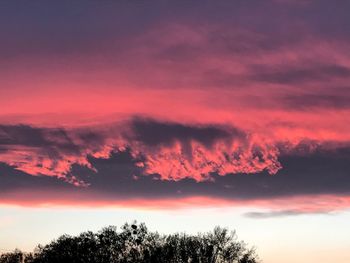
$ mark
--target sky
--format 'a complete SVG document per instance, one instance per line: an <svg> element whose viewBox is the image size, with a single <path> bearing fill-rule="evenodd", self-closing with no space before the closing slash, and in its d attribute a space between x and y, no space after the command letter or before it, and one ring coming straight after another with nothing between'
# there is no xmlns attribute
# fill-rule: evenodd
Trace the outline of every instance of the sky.
<svg viewBox="0 0 350 263"><path fill-rule="evenodd" d="M18 1L0 2L0 252L17 248L30 251L39 243L46 243L64 233L75 234L89 229L96 230L107 225L118 225L134 219L147 223L151 229L167 233L178 231L193 233L210 230L217 224L237 230L238 237L255 246L263 262L336 262L345 263L350 261L350 233L348 229L350 213L350 22L348 1L304 0L168 1Z"/></svg>

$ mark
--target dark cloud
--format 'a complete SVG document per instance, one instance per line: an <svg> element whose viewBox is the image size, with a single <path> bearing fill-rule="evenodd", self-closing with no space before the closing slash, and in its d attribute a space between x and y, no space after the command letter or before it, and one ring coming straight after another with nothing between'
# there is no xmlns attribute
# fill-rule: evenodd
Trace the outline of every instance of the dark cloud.
<svg viewBox="0 0 350 263"><path fill-rule="evenodd" d="M247 88L254 82L265 85L265 83L274 84L288 85L297 91L298 85L302 85L305 89L305 91L314 92L314 94L304 94L300 93L293 96L292 92L286 96L286 100L282 99L281 103L289 104L288 100L290 96L291 103L296 102L300 99L301 106L305 106L307 99L310 99L310 104L322 104L327 107L331 107L337 98L339 102L339 107L348 106L348 99L350 88L343 86L337 87L338 83L341 85L350 78L350 68L342 65L328 64L318 61L316 57L313 62L300 60L296 65L282 65L270 64L258 65L254 64L248 65L248 70L245 72L230 72L221 68L214 68L203 72L199 81L200 85L204 87L212 87L237 90ZM348 97L340 98L345 95ZM282 98L276 97L277 100ZM317 86L315 89L315 83Z"/></svg>
<svg viewBox="0 0 350 263"><path fill-rule="evenodd" d="M29 191L34 195L38 192L48 190L54 192L59 192L63 190L73 190L77 188L63 180L57 178L45 176L33 176L21 171L14 169L16 168L0 162L0 182L1 180L0 189L0 193L5 194L10 193L18 191Z"/></svg>
<svg viewBox="0 0 350 263"><path fill-rule="evenodd" d="M12 167L4 164L0 166L1 194L5 194L19 189L22 191L31 190L33 195L38 191L49 188L52 192L69 191L80 194L82 199L92 197L103 200L115 200L135 198L175 198L197 196L203 196L236 200L248 200L277 198L324 194L329 195L345 195L350 194L350 148L344 148L330 151L321 150L308 155L291 155L282 157L281 161L284 169L272 176L265 172L251 175L241 174L220 176L213 174L214 180L210 181L197 182L192 179L184 179L177 181L167 181L159 180L159 175L142 176L142 168L134 166L136 161L128 151L113 153L110 159L88 158L92 165L96 168L97 172L75 164L70 172L79 179L90 185L84 188L74 186L52 177L35 177L16 170Z"/></svg>
<svg viewBox="0 0 350 263"><path fill-rule="evenodd" d="M7 126L1 125L0 130L0 153L4 154L13 151L13 147L20 149L24 147L38 148L39 152L27 152L28 156L20 161L27 162L34 167L42 165L40 158L48 158L54 161L65 161L71 168L58 171L64 173L68 182L79 181L89 185L88 190L77 189L77 191L96 191L103 194L130 196L130 195L155 197L200 195L227 198L247 199L316 194L346 194L350 192L350 148L340 144L303 141L297 147L289 148L283 144L276 145L280 152L279 161L283 168L276 174L272 176L266 172L247 174L240 173L219 175L213 172L208 175L211 180L206 180L199 182L189 178L176 181L170 180L160 180L161 174L149 174L145 175L144 170L148 167L138 167L139 162L148 157L141 152L136 156L131 148L121 151L114 150L109 158L98 158L91 155L94 151L90 149L103 148L105 140L103 133L81 129L70 131L48 128L37 128L21 125L13 125ZM194 140L209 147L217 140L241 140L246 138L246 134L235 128L207 126L190 126L147 119L136 118L131 121L130 128L131 146L135 140L153 149L158 145L168 145L177 140L184 144ZM51 178L30 176L15 170L17 168L21 169L21 163L11 165L11 160L5 159L9 165L0 167L2 179L2 189L11 189L18 186L28 186L40 189L42 181L45 187L52 182L54 187L55 180ZM80 164L78 160L81 156L85 158L89 168ZM252 149L255 158L261 158L259 149ZM67 159L66 153L77 155L77 159ZM48 166L49 171L55 171L56 165ZM39 158L34 162L35 157Z"/></svg>
<svg viewBox="0 0 350 263"><path fill-rule="evenodd" d="M102 133L95 132L88 129L76 129L72 131L62 128L33 127L29 125L0 125L0 148L4 151L12 149L14 147L33 147L52 154L57 153L78 155L82 149L88 148L93 146L100 147L103 145L105 139Z"/></svg>
<svg viewBox="0 0 350 263"><path fill-rule="evenodd" d="M306 94L302 95L290 95L283 97L282 102L284 107L291 109L300 110L314 108L326 109L327 108L342 109L346 109L350 107L350 96L347 94L341 94L337 95L331 94ZM349 90L350 92L350 87Z"/></svg>
<svg viewBox="0 0 350 263"><path fill-rule="evenodd" d="M166 122L162 122L150 119L135 118L130 125L133 132L132 140L139 141L148 146L167 145L173 144L175 141L179 141L183 143L188 143L191 141L196 141L201 143L206 146L211 146L215 141L220 140L238 139L241 140L246 136L244 132L234 127L225 127L205 125L187 125L176 123Z"/></svg>
<svg viewBox="0 0 350 263"><path fill-rule="evenodd" d="M345 1L339 1L335 4L329 1L310 1L306 4L289 4L293 1L260 1L256 0L244 1L238 1L221 3L209 1L194 2L182 1L155 1L151 3L118 1L110 1L103 4L83 1L75 1L73 5L70 1L61 1L49 4L45 1L25 2L12 1L1 3L0 16L0 29L2 41L0 45L1 55L8 57L26 54L51 53L75 53L91 51L100 53L106 48L110 49L116 46L118 50L124 49L131 42L122 40L139 34L159 25L179 23L190 24L216 24L228 27L234 25L267 35L276 35L269 44L253 41L251 45L245 43L235 44L232 49L240 51L248 48L252 51L261 47L266 47L270 48L272 43L287 43L287 39L301 37L310 34L316 34L330 36L346 36L349 20L346 10L349 10L349 3ZM301 25L307 25L306 31Z"/></svg>
<svg viewBox="0 0 350 263"><path fill-rule="evenodd" d="M72 139L68 136L67 132L63 129L55 128L42 128L32 127L28 125L0 125L0 144L3 148L10 147L35 147L48 150L52 152L56 151L60 151L69 153L73 153L77 154L79 151L79 147L73 143Z"/></svg>
<svg viewBox="0 0 350 263"><path fill-rule="evenodd" d="M61 180L75 184L83 185L83 181L79 181L69 172L72 164L77 163L89 165L85 160L88 153L92 154L97 152L105 147L105 139L102 133L93 132L88 129L75 129L71 130L59 128L34 127L27 125L0 125L0 161L14 168L35 176L42 175L45 177L53 176L57 177ZM29 178L25 178L24 182L31 182ZM37 178L33 180L41 181Z"/></svg>
<svg viewBox="0 0 350 263"><path fill-rule="evenodd" d="M69 182L78 183L71 175L70 170L74 164L84 165L93 170L95 169L88 156L108 157L111 152L128 146L133 156L138 156L139 165L145 167L145 174L157 172L162 174L162 178L175 179L165 176L174 171L181 177L196 177L188 171L188 166L184 169L183 162L189 160L193 157L193 142L196 142L210 152L217 141L230 145L235 140L241 144L246 143L247 135L242 131L234 127L229 127L209 125L191 125L141 118L134 118L122 123L111 124L103 128L78 128L70 129L56 128L34 127L27 125L0 125L0 160L20 170L33 175L41 174L66 178L70 177ZM169 170L159 170L159 163L154 165L153 160L173 162L173 168ZM163 155L156 156L164 147L168 147L172 155L167 156ZM180 154L173 149L176 143L180 143L181 147ZM207 169L202 172L203 179L209 177L209 173ZM208 165L208 159L200 160L203 166ZM214 162L210 169L217 170ZM146 168L150 168L153 172L146 172ZM241 154L237 151L237 158Z"/></svg>
<svg viewBox="0 0 350 263"><path fill-rule="evenodd" d="M16 145L21 144L19 145L36 146L41 146L46 145L47 141L44 137L44 133L42 129L36 128L31 127L26 125L0 125L0 144L3 145Z"/></svg>
<svg viewBox="0 0 350 263"><path fill-rule="evenodd" d="M254 66L253 69L256 73L249 78L261 82L266 82L280 84L290 84L288 85L302 84L310 82L320 82L333 80L339 78L350 78L350 68L339 65L310 65L308 68L303 65L299 65L299 67L289 67L291 66L283 67L278 67Z"/></svg>

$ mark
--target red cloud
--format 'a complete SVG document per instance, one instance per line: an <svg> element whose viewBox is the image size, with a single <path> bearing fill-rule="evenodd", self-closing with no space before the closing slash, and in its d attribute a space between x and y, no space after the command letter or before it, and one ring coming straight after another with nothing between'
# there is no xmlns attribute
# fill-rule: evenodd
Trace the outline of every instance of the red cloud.
<svg viewBox="0 0 350 263"><path fill-rule="evenodd" d="M297 151L309 154L321 147L328 149L336 148L342 146L341 142L310 141L304 140L296 134L293 139L285 141L229 126L211 125L191 125L136 118L121 123L103 127L75 128L68 129L58 128L42 128L20 125L0 126L0 145L2 149L0 153L0 161L32 175L54 176L79 186L87 186L83 178L77 179L71 171L73 165L84 166L97 172L89 161L89 157L100 158L109 158L112 152L129 151L134 159L136 166L140 167L145 175L158 174L162 180L180 180L186 178L191 178L197 181L210 180L212 172L219 175L234 174L253 174L265 171L271 174L276 174L282 167L279 161L281 151L285 154Z"/></svg>
<svg viewBox="0 0 350 263"><path fill-rule="evenodd" d="M28 207L50 207L54 206L59 207L119 207L143 209L160 210L168 209L172 210L176 209L207 208L242 208L240 207L255 209L268 209L269 213L276 213L286 211L291 211L295 214L322 213L338 212L350 208L350 196L346 195L341 196L337 195L303 195L292 197L282 197L275 199L271 203L271 199L254 199L250 200L234 199L217 198L205 196L195 196L180 198L164 198L160 199L152 198L119 198L111 200L107 197L91 194L85 195L81 193L67 192L50 192L40 191L35 195L29 192L23 191L1 195L0 205L12 205Z"/></svg>
<svg viewBox="0 0 350 263"><path fill-rule="evenodd" d="M281 167L278 158L279 151L276 145L239 131L235 128L212 128L204 126L189 126L171 123L163 123L151 120L133 120L115 128L97 129L89 133L80 129L70 130L47 128L38 128L27 126L4 126L0 127L2 133L1 142L4 149L0 154L0 161L15 167L20 170L32 175L38 175L55 176L77 185L84 185L84 181L80 181L70 174L72 165L76 164L94 169L88 161L88 157L108 158L111 152L129 149L133 157L138 160L136 165L143 168L145 174L159 174L162 180L179 180L185 178L192 178L198 181L210 179L210 173L217 173L223 175L230 173L258 173L266 170L271 174L275 174ZM153 125L147 134L142 135L145 131L145 127L133 128L135 122L141 125L149 123ZM164 137L161 141L157 141L160 135ZM147 141L152 139L152 145Z"/></svg>

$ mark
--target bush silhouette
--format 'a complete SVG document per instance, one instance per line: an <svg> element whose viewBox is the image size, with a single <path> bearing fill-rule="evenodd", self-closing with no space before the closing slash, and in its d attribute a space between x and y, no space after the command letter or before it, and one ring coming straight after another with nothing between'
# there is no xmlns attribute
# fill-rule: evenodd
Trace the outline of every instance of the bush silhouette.
<svg viewBox="0 0 350 263"><path fill-rule="evenodd" d="M0 259L0 263L142 263L162 263L166 262L173 263L256 263L258 260L254 250L247 248L244 242L238 241L235 232L229 232L227 228L215 227L213 231L208 233L194 235L190 235L183 233L165 235L161 235L156 232L149 232L144 223L138 224L135 222L131 224L126 223L121 227L121 231L117 231L117 228L113 226L106 227L96 233L90 231L81 233L79 236L74 236L64 235L44 246L39 245L33 253L23 253L18 250L1 255Z"/></svg>

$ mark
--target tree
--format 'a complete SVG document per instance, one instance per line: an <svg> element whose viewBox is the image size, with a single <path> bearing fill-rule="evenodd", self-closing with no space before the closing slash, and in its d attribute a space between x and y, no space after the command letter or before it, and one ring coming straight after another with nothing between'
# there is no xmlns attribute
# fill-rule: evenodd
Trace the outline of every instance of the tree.
<svg viewBox="0 0 350 263"><path fill-rule="evenodd" d="M33 258L33 255L30 253L25 253L17 249L13 250L15 251L9 253L5 253L0 256L0 263L28 263L32 262Z"/></svg>
<svg viewBox="0 0 350 263"><path fill-rule="evenodd" d="M213 231L208 233L193 235L189 235L184 233L180 233L165 235L161 235L156 232L149 232L144 223L138 224L134 222L130 224L126 223L121 227L121 231L117 231L116 226L111 226L104 228L96 233L90 231L84 232L77 236L73 237L68 235L64 235L44 246L39 245L35 250L34 253L26 254L18 250L1 255L0 259L0 263L113 263L161 263L165 262L174 263L254 263L258 262L254 249L248 249L245 243L237 240L236 232L230 232L227 228L215 227Z"/></svg>

